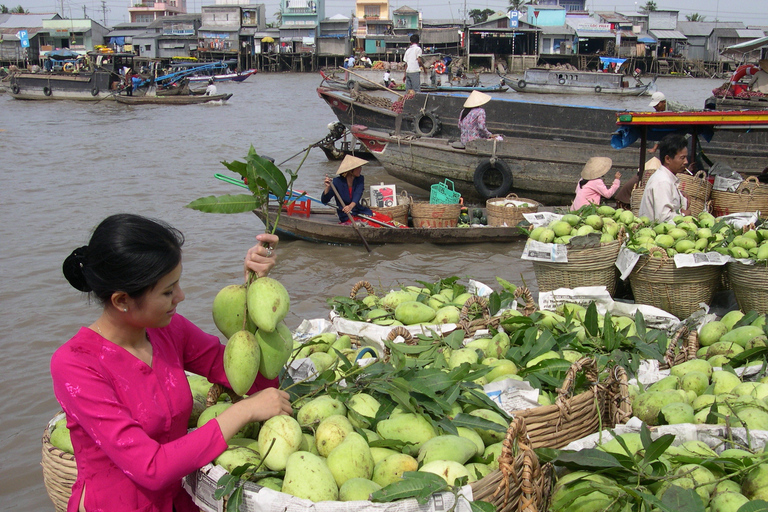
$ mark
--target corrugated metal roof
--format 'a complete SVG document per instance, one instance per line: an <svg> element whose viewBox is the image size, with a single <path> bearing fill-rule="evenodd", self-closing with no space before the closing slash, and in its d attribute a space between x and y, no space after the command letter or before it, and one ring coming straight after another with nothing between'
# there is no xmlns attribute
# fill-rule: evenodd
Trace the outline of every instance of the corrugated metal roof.
<svg viewBox="0 0 768 512"><path fill-rule="evenodd" d="M755 29L737 29L736 31L738 38L749 38L751 39L764 37L765 35L764 31Z"/></svg>
<svg viewBox="0 0 768 512"><path fill-rule="evenodd" d="M607 31L596 31L578 30L577 28L576 33L579 38L611 38L615 39L615 34L611 32Z"/></svg>
<svg viewBox="0 0 768 512"><path fill-rule="evenodd" d="M21 29L31 27L42 27L44 19L45 20L57 19L58 14L55 13L51 14L8 14L6 19L4 21L0 20L0 28L17 28Z"/></svg>
<svg viewBox="0 0 768 512"><path fill-rule="evenodd" d="M649 30L649 33L658 40L665 39L673 39L686 40L687 38L684 34L678 31L674 30Z"/></svg>
<svg viewBox="0 0 768 512"><path fill-rule="evenodd" d="M572 35L577 32L570 26L565 24L558 26L544 26L538 27L541 29L541 33L545 35Z"/></svg>

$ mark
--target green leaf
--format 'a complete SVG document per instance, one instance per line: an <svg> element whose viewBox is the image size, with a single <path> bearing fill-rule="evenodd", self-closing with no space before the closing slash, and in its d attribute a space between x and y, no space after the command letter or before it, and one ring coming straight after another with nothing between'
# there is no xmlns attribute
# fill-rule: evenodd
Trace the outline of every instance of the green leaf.
<svg viewBox="0 0 768 512"><path fill-rule="evenodd" d="M662 508L670 512L705 512L704 504L698 494L692 489L685 489L675 485L671 485L666 490L661 500Z"/></svg>
<svg viewBox="0 0 768 512"><path fill-rule="evenodd" d="M621 468L622 466L613 455L597 449L585 449L578 451L562 451L554 462L556 464L571 467L594 469L600 469Z"/></svg>
<svg viewBox="0 0 768 512"><path fill-rule="evenodd" d="M469 503L472 511L473 512L495 512L496 508L494 504L483 501L474 501Z"/></svg>
<svg viewBox="0 0 768 512"><path fill-rule="evenodd" d="M501 307L501 299L498 293L494 292L488 297L488 302L489 312L491 316L495 315L499 311Z"/></svg>
<svg viewBox="0 0 768 512"><path fill-rule="evenodd" d="M648 446L642 462L649 463L658 460L659 456L662 455L674 440L674 435L668 434L662 436ZM646 425L644 423L642 428L647 429Z"/></svg>
<svg viewBox="0 0 768 512"><path fill-rule="evenodd" d="M441 477L432 473L422 472L405 472L402 479L387 486L371 494L372 501L377 502L389 502L409 498L416 498L420 504L425 504L433 494L447 488L446 481Z"/></svg>
<svg viewBox="0 0 768 512"><path fill-rule="evenodd" d="M739 508L737 512L768 512L768 501L762 500L753 500L743 505Z"/></svg>
<svg viewBox="0 0 768 512"><path fill-rule="evenodd" d="M237 488L234 492L229 498L227 502L227 512L240 512L240 508L243 502L243 494L244 490L242 486Z"/></svg>
<svg viewBox="0 0 768 512"><path fill-rule="evenodd" d="M489 430L499 432L505 432L508 428L495 422L478 417L463 413L458 413L452 423L457 427L465 427L473 429L479 428L480 429Z"/></svg>
<svg viewBox="0 0 768 512"><path fill-rule="evenodd" d="M234 161L230 162L222 161L221 163L228 169L238 174L244 178L247 178L247 165L243 162L238 161Z"/></svg>
<svg viewBox="0 0 768 512"><path fill-rule="evenodd" d="M587 332L591 336L597 336L599 331L598 314L596 306L594 302L591 302L588 307L585 315L584 326Z"/></svg>
<svg viewBox="0 0 768 512"><path fill-rule="evenodd" d="M251 195L241 194L236 195L210 196L197 199L186 205L185 207L208 213L217 213L230 214L248 212L260 207L263 203Z"/></svg>
<svg viewBox="0 0 768 512"><path fill-rule="evenodd" d="M279 200L284 199L288 189L287 181L284 174L279 170L275 164L268 160L257 155L252 145L248 155L248 164L252 166L256 175L265 181L270 192L276 196Z"/></svg>

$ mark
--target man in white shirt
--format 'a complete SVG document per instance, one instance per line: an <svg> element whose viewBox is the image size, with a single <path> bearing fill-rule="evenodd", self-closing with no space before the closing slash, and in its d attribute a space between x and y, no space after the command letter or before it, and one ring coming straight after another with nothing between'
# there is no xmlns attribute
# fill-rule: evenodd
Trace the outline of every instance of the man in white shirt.
<svg viewBox="0 0 768 512"><path fill-rule="evenodd" d="M214 84L215 80L214 78L210 78L208 82L208 86L206 88L205 95L210 96L216 95L217 93L217 88Z"/></svg>
<svg viewBox="0 0 768 512"><path fill-rule="evenodd" d="M656 222L668 222L678 215L690 215L688 198L678 189L679 181L678 174L687 170L688 144L686 138L679 134L669 134L659 142L659 158L662 164L648 180L640 203L639 216L645 216Z"/></svg>
<svg viewBox="0 0 768 512"><path fill-rule="evenodd" d="M406 51L403 59L406 64L406 69L404 77L405 87L405 91L413 90L416 92L420 92L420 72L424 67L424 63L422 57L422 50L419 45L420 38L418 34L413 34L410 38L411 45Z"/></svg>

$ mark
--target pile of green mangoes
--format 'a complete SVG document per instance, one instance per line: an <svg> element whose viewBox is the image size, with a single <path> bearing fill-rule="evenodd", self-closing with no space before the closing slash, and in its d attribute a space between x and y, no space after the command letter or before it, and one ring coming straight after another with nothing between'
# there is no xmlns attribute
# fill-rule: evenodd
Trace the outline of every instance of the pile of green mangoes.
<svg viewBox="0 0 768 512"><path fill-rule="evenodd" d="M55 447L69 454L74 454L73 446L71 440L69 428L67 426L67 421L66 416L56 421L50 433L50 443Z"/></svg>
<svg viewBox="0 0 768 512"><path fill-rule="evenodd" d="M639 433L625 433L594 448L573 452L562 452L555 461L556 465L565 466L569 471L559 476L555 485L550 508L553 512L566 511L570 512L643 510L643 504L650 510L681 510L723 512L735 512L748 503L768 499L768 451L731 448L717 453L701 440L690 440L673 447L674 436L667 434L653 441L646 427Z"/></svg>
<svg viewBox="0 0 768 512"><path fill-rule="evenodd" d="M765 348L768 342L765 329L766 321L766 315L758 315L754 312L749 312L747 316L739 310L734 310L727 313L719 320L708 322L701 327L698 338L700 348L696 357L709 361L713 367L729 365L734 357L745 352L745 357L756 351L753 349ZM763 362L757 359L753 363ZM749 361L745 361L745 365L749 365Z"/></svg>
<svg viewBox="0 0 768 512"><path fill-rule="evenodd" d="M588 205L574 212L563 215L560 219L552 222L546 227L540 226L531 230L529 238L545 243L568 244L573 237L597 233L601 234L601 243L611 242L617 239L621 226L627 231L635 229L638 225L649 225L651 221L647 218L638 218L630 210L616 209L606 205L597 207L593 205Z"/></svg>
<svg viewBox="0 0 768 512"><path fill-rule="evenodd" d="M734 373L723 370L715 370L707 360L694 359L674 366L670 370L670 375L652 384L642 394L637 387L631 391L633 414L649 425L692 423L690 424L726 424L733 427L745 427L755 430L768 430L768 378L764 377L761 382L744 382Z"/></svg>

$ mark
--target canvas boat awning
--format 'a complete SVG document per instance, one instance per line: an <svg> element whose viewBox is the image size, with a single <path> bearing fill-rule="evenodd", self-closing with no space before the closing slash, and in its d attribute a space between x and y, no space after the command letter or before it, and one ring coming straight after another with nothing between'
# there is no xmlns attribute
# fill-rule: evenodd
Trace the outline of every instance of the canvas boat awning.
<svg viewBox="0 0 768 512"><path fill-rule="evenodd" d="M666 39L683 40L687 40L686 36L680 32L675 30L649 30L649 33L658 40Z"/></svg>
<svg viewBox="0 0 768 512"><path fill-rule="evenodd" d="M656 43L658 41L649 35L650 34L644 33L639 33L637 36L637 41L641 43L652 44Z"/></svg>
<svg viewBox="0 0 768 512"><path fill-rule="evenodd" d="M762 37L749 41L737 44L724 48L721 53L724 54L740 54L747 53L751 51L755 50L764 46L768 46L768 36Z"/></svg>

